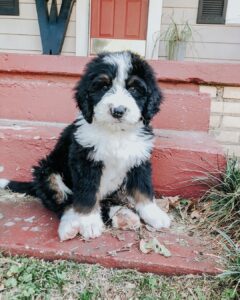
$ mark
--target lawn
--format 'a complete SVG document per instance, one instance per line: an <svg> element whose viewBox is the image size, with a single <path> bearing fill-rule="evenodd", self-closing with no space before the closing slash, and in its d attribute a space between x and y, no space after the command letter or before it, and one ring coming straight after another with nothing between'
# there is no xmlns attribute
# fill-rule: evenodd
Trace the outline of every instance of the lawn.
<svg viewBox="0 0 240 300"><path fill-rule="evenodd" d="M153 299L207 299L211 300L228 299L234 299L231 295L233 291L226 283L225 279L209 276L195 276L191 275L183 276L173 276L169 277L150 274L144 274L131 270L121 270L107 269L97 265L93 265L81 264L68 261L60 261L48 262L31 258L11 257L7 257L0 255L0 299L80 299L84 300L97 299L144 299L148 300Z"/></svg>

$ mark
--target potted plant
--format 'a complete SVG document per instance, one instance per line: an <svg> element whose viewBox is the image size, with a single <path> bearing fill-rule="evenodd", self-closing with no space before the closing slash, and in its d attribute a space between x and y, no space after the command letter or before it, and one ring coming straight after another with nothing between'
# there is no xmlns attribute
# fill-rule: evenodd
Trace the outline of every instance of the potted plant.
<svg viewBox="0 0 240 300"><path fill-rule="evenodd" d="M166 50L167 56L169 60L184 60L186 52L187 42L188 42L192 39L193 33L191 27L188 23L187 20L184 24L180 25L177 25L172 18L172 23L170 24L163 37L166 42Z"/></svg>

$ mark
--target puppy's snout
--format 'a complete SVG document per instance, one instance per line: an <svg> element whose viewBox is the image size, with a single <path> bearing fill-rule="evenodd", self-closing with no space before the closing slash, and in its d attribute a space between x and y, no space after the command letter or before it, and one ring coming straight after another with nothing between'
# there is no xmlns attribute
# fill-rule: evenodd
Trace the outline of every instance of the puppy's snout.
<svg viewBox="0 0 240 300"><path fill-rule="evenodd" d="M127 108L122 105L121 105L117 107L114 107L110 108L111 115L115 118L118 119L122 118L125 113L127 109Z"/></svg>

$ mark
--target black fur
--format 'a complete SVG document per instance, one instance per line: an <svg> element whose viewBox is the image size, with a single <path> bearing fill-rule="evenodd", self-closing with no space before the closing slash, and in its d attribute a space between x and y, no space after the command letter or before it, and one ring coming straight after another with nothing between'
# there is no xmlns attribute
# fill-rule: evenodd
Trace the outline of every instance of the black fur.
<svg viewBox="0 0 240 300"><path fill-rule="evenodd" d="M13 191L30 194L41 199L43 204L49 209L61 216L65 208L72 204L76 210L82 213L87 213L91 211L96 204L98 191L104 166L102 162L96 161L89 159L89 154L94 150L90 147L82 147L75 139L74 134L78 127L77 120L63 131L54 149L47 157L43 159L34 167L33 176L33 181L28 183L24 183L12 181L8 184L8 188ZM126 88L135 100L141 112L143 125L146 135L150 136L153 134L149 123L154 115L158 112L160 103L162 98L152 68L142 59L138 55L131 53L132 67L129 71L128 77L126 80ZM85 73L75 88L75 97L78 108L82 111L83 116L88 123L92 123L94 115L94 107L102 98L105 93L110 89L117 72L117 67L103 61L103 58L109 54L104 53L99 55L90 62L86 67ZM152 199L153 193L151 174L151 166L150 161L146 161L139 166L132 168L126 175L124 186L128 195L133 195L135 190L139 190L143 194ZM72 192L72 194L68 194L66 199L60 203L57 199L56 191L50 186L49 177L53 174L60 174L64 183ZM117 191L111 195L108 195L107 199L102 199L102 214L105 222L109 222L108 212L111 205L116 205L117 201L112 201L116 196ZM106 80L98 77L102 74L108 75Z"/></svg>

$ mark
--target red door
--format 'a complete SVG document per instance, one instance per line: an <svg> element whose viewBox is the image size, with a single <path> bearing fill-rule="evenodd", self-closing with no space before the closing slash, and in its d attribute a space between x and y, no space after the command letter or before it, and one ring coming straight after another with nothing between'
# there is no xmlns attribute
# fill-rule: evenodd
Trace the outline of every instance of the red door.
<svg viewBox="0 0 240 300"><path fill-rule="evenodd" d="M91 0L91 30L92 52L94 52L94 43L103 47L111 43L117 47L124 46L138 45L140 41L145 42L147 29L148 9L148 0ZM115 41L120 40L122 41Z"/></svg>

